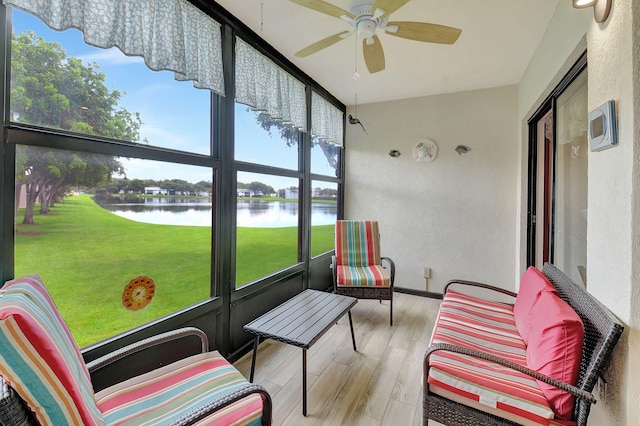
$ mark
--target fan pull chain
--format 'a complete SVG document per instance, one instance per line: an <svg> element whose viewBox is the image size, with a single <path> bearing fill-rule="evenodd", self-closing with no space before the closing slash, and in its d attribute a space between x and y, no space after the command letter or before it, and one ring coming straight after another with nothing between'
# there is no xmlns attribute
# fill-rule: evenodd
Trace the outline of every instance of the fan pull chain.
<svg viewBox="0 0 640 426"><path fill-rule="evenodd" d="M264 2L261 2L261 32L263 32L264 20Z"/></svg>
<svg viewBox="0 0 640 426"><path fill-rule="evenodd" d="M354 54L355 62L355 71L352 78L355 80L359 79L360 75L358 71L358 26L359 22L356 23L355 34L355 50Z"/></svg>

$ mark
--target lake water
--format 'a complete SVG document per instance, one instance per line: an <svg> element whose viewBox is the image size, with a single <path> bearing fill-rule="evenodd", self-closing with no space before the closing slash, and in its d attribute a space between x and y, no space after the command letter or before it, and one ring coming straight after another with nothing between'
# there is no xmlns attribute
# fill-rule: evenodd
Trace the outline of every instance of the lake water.
<svg viewBox="0 0 640 426"><path fill-rule="evenodd" d="M132 220L145 223L188 226L211 226L212 204L210 199L160 198L146 198L139 202L98 203L104 208L117 215ZM298 225L298 203L294 202L251 200L237 200L237 227L290 227ZM333 203L325 203L313 202L312 207L312 226L334 224L337 217L337 205Z"/></svg>

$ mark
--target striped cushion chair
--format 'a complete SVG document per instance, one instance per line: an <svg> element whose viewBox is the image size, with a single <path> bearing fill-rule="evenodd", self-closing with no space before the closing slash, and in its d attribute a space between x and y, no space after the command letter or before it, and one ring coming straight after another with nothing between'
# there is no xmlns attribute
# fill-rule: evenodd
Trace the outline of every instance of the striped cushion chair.
<svg viewBox="0 0 640 426"><path fill-rule="evenodd" d="M191 327L170 332L141 341L85 365L82 355L39 276L32 275L7 282L0 290L0 375L22 398L38 424L47 425L196 424L271 424L271 399L264 389L250 383L216 351L209 352L206 336L202 331ZM189 335L196 335L201 338L203 352L109 387L95 394L91 381L90 372L141 350Z"/></svg>
<svg viewBox="0 0 640 426"><path fill-rule="evenodd" d="M393 322L393 286L395 275L395 264L390 258L381 256L378 221L371 221L337 220L335 231L335 254L332 259L333 280L335 293L341 294L363 299L390 300L390 326Z"/></svg>

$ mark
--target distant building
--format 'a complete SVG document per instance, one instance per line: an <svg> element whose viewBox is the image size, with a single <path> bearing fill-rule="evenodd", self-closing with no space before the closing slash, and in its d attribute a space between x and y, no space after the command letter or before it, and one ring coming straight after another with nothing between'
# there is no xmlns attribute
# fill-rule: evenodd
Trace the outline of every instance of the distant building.
<svg viewBox="0 0 640 426"><path fill-rule="evenodd" d="M253 197L255 193L254 192L253 190L247 189L237 189L237 196L240 197Z"/></svg>
<svg viewBox="0 0 640 426"><path fill-rule="evenodd" d="M299 199L299 192L298 188L286 188L285 191L285 199Z"/></svg>
<svg viewBox="0 0 640 426"><path fill-rule="evenodd" d="M144 193L147 195L167 195L167 191L158 187L145 187L144 189Z"/></svg>

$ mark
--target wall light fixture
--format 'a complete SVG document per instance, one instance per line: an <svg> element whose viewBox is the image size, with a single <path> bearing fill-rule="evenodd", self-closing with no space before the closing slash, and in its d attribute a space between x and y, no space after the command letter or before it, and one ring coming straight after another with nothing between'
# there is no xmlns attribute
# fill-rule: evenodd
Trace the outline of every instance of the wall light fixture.
<svg viewBox="0 0 640 426"><path fill-rule="evenodd" d="M574 8L581 8L594 7L594 18L596 22L601 23L605 21L608 17L611 7L612 0L572 0Z"/></svg>

